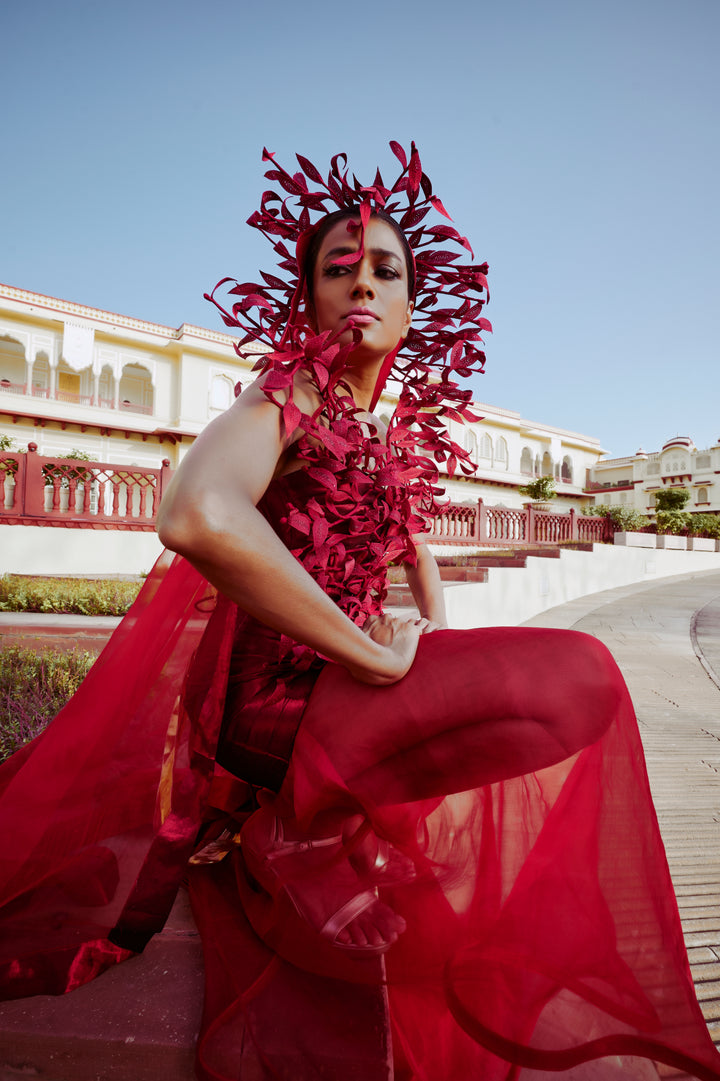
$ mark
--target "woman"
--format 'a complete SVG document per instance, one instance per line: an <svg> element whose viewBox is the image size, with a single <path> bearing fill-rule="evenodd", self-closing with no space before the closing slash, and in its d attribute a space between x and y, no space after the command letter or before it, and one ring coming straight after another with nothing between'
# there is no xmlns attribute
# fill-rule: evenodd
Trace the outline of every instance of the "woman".
<svg viewBox="0 0 720 1081"><path fill-rule="evenodd" d="M226 975L243 966L242 935L218 934L214 924L230 899L247 914L269 957L349 983L387 985L397 1078L510 1078L522 1064L552 1070L619 1053L665 1062L700 1078L720 1078L718 1060L697 1007L627 691L610 655L595 639L570 632L446 629L437 569L419 534L436 495L437 461L462 458L440 421L468 416L468 397L451 379L483 363L477 346L485 267L459 266L435 242L469 244L449 227L421 224L430 205L442 211L413 149L409 160L393 145L404 169L394 187L352 185L334 160L327 184L304 158L301 174L267 173L299 201L299 217L267 193L253 223L271 235L286 270L292 266L285 240L297 241L297 281L234 286L237 301L225 321L274 346L261 377L195 442L161 508L160 537L200 572L194 577L182 560L153 581L133 627L104 661L105 672L137 662L144 707L131 695L123 745L72 768L75 782L134 758L115 787L105 823L93 826L50 874L36 870L50 843L16 859L15 897L45 913L55 890L88 908L88 867L98 919L60 932L53 973L58 991L70 988L135 950L161 923L204 806L207 826L191 867L191 894L206 948L209 1001L200 1056L201 1077L226 1078L243 1030L256 1040L249 1004L278 972L269 961L250 987L238 988ZM421 618L407 623L381 614L388 563L404 563ZM390 368L404 386L389 433L372 413ZM147 614L169 628L156 660L139 657ZM14 973L22 994L41 987L41 950ZM258 809L247 805L240 781L260 792ZM204 582L219 590L214 605ZM328 198L340 212L326 216Z"/></svg>

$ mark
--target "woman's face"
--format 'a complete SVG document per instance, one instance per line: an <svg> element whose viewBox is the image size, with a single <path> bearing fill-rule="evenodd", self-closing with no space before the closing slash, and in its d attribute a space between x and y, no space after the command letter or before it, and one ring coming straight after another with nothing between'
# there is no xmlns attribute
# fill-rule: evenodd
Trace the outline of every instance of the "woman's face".
<svg viewBox="0 0 720 1081"><path fill-rule="evenodd" d="M360 245L359 221L352 219L342 220L330 229L320 245L313 275L314 302L312 313L317 331L340 331L340 344L346 344L352 340L352 328L362 331L362 340L353 351L353 359L382 359L406 336L410 326L413 304L409 299L406 262L401 242L392 226L377 218L370 218L365 231L364 252L358 263L338 264L338 257L357 251Z"/></svg>

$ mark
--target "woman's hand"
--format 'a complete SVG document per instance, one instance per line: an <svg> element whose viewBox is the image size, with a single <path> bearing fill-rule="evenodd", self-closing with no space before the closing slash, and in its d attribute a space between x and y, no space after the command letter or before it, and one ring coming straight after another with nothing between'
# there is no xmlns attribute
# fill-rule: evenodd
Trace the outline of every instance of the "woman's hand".
<svg viewBox="0 0 720 1081"><path fill-rule="evenodd" d="M414 660L420 634L424 632L419 624L430 623L426 620L408 621L386 614L370 616L363 627L363 633L383 648L377 662L372 668L356 665L347 665L352 675L361 682L377 685L389 685L398 681L408 672Z"/></svg>

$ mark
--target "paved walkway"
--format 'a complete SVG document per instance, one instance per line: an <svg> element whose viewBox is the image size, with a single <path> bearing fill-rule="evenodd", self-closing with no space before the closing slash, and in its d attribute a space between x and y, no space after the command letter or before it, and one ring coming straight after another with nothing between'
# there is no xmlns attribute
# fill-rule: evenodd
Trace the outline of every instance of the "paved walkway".
<svg viewBox="0 0 720 1081"><path fill-rule="evenodd" d="M576 600L535 617L525 625L571 628L592 634L602 640L612 652L627 681L635 705L646 755L650 782L676 891L691 965L701 1005L716 1045L720 1044L720 573L712 571L664 581L617 589Z"/></svg>

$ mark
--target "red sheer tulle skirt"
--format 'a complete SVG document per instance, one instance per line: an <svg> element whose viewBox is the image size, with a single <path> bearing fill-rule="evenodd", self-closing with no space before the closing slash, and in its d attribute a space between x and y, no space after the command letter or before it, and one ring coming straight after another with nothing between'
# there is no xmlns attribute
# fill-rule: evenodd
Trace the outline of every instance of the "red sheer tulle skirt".
<svg viewBox="0 0 720 1081"><path fill-rule="evenodd" d="M340 1045L336 1074L318 1051L342 1043L341 1032L367 1013L368 995L387 1004L378 1026L391 1036L397 1081L510 1080L524 1066L554 1071L606 1056L641 1056L702 1079L720 1079L720 1063L697 1004L631 702L613 659L595 639L577 633L509 628L437 632L423 639L408 677L388 689L360 685L335 664L286 673L280 683L264 684L261 664L238 661L237 612L182 560L163 558L132 609L76 695L41 737L0 768L0 984L5 998L72 990L142 947L163 922L194 848L202 850L190 870L191 897L205 948L207 989L197 1073L205 1081L243 1078L242 1058L251 1046L254 1078L288 1077L277 1057L277 1030L266 1019L288 1008L288 987L295 987L297 1055L306 1076L346 1081L351 1075ZM285 874L289 891L327 918L345 899L336 882L346 882L352 839L309 861L304 882L297 860L278 861L274 897L248 878L237 836L252 807L251 790L216 765L216 754L232 768L251 745L239 721L245 699L261 744L270 741L271 777L281 783L280 804L311 837L338 808L362 823L363 835L386 842L398 872L383 880L358 871L358 890L369 888L407 921L407 929L383 957L362 958L295 933L287 963ZM228 682L235 687L233 721L223 720ZM266 718L275 712L289 736L284 745ZM282 761L293 748L284 782ZM249 930L246 911L263 940Z"/></svg>

